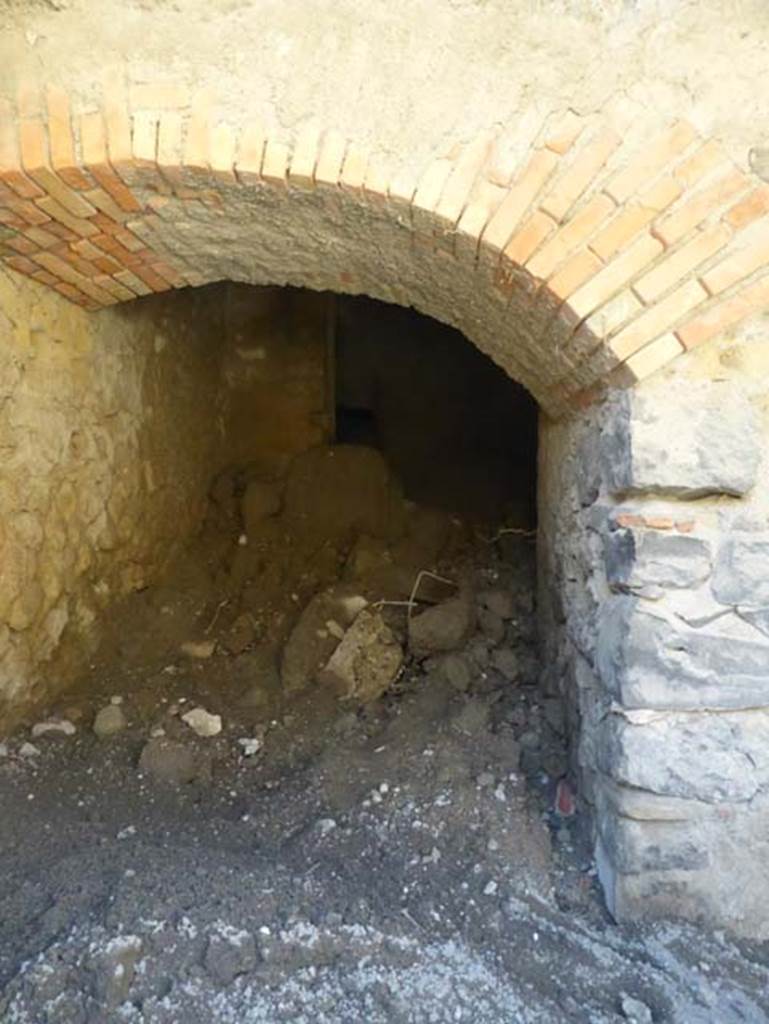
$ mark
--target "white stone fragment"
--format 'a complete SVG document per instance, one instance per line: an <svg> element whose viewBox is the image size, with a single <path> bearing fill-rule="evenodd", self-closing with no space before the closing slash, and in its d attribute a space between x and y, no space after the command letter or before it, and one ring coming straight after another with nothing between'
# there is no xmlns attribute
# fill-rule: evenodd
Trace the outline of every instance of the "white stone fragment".
<svg viewBox="0 0 769 1024"><path fill-rule="evenodd" d="M75 734L76 728L74 724L66 719L50 719L45 721L39 722L32 726L31 734L33 738L38 738L48 733L61 733L68 736Z"/></svg>
<svg viewBox="0 0 769 1024"><path fill-rule="evenodd" d="M239 739L238 742L242 749L243 756L250 757L259 752L263 745L263 741L257 737L245 737Z"/></svg>
<svg viewBox="0 0 769 1024"><path fill-rule="evenodd" d="M182 720L199 736L204 737L211 737L216 735L222 731L222 723L221 716L210 713L201 707L195 707L181 716Z"/></svg>
<svg viewBox="0 0 769 1024"><path fill-rule="evenodd" d="M189 641L182 644L180 648L183 654L196 659L208 659L213 655L217 643L213 640L199 642Z"/></svg>

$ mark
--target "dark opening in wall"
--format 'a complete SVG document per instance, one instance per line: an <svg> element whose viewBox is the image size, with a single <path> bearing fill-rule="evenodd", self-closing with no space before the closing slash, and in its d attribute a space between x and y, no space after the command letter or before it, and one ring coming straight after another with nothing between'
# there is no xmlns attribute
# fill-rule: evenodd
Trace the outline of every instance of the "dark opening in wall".
<svg viewBox="0 0 769 1024"><path fill-rule="evenodd" d="M503 521L533 527L535 519L537 408L531 396L456 330L411 310L365 298L339 297L336 304L335 332L336 442L368 445L379 449L402 484L407 498L449 511L476 522Z"/></svg>

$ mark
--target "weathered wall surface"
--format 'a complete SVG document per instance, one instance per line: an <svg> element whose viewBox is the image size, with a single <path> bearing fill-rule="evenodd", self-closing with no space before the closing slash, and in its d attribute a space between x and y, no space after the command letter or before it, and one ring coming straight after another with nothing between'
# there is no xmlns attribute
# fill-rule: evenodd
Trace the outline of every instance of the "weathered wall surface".
<svg viewBox="0 0 769 1024"><path fill-rule="evenodd" d="M572 754L586 804L593 807L599 870L610 907L619 917L676 913L724 923L746 934L768 936L769 900L763 866L769 853L769 639L766 584L769 546L769 333L766 321L756 320L738 336L688 357L631 392L617 394L569 422L543 425L541 440L541 594L549 685L560 686L568 696L579 742Z"/></svg>
<svg viewBox="0 0 769 1024"><path fill-rule="evenodd" d="M320 298L220 285L147 300L90 315L23 277L0 275L0 713L0 723L9 724L15 715L59 690L77 668L98 636L98 617L115 598L152 580L200 523L212 475L228 465L260 459L277 470L295 453L325 438L325 304Z"/></svg>
<svg viewBox="0 0 769 1024"><path fill-rule="evenodd" d="M37 285L0 274L0 702L0 722L14 709L59 688L90 646L99 612L116 596L143 585L199 520L216 440L212 416L217 400L219 349L211 343L216 328L203 294L155 298L135 306L89 315ZM187 303L186 315L180 316L181 300Z"/></svg>

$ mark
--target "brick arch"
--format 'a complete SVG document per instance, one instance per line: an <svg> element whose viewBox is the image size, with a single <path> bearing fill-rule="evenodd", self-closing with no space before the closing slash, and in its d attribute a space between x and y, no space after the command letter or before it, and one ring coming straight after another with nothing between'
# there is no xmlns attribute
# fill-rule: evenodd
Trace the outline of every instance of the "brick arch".
<svg viewBox="0 0 769 1024"><path fill-rule="evenodd" d="M61 88L21 88L17 108L0 100L0 260L90 310L151 293L225 278L363 293L414 307L456 326L529 389L552 416L582 402L608 381L635 382L769 303L769 188L737 168L715 141L703 140L687 122L674 122L638 149L625 143L621 127L609 116L567 114L545 125L530 151L511 160L491 130L420 167L396 161L388 165L332 129L309 124L292 139L266 135L258 123L234 127L216 119L210 96L170 86L125 88L120 75L108 75L100 105L73 116L75 104Z"/></svg>

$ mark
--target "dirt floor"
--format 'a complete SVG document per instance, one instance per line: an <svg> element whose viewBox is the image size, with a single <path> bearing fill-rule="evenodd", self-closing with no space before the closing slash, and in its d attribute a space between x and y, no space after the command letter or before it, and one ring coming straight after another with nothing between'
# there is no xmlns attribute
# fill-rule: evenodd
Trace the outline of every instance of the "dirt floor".
<svg viewBox="0 0 769 1024"><path fill-rule="evenodd" d="M201 535L160 584L123 602L90 669L77 686L0 746L0 1015L1 1024L187 1024L468 1022L472 1024L592 1022L759 1024L769 1021L769 950L681 924L616 927L603 908L587 843L565 779L568 764L561 703L537 690L533 543L521 533L489 531L404 502L380 458L365 449L335 448L301 456L283 481L262 480L254 467L225 474L213 486L209 518Z"/></svg>

